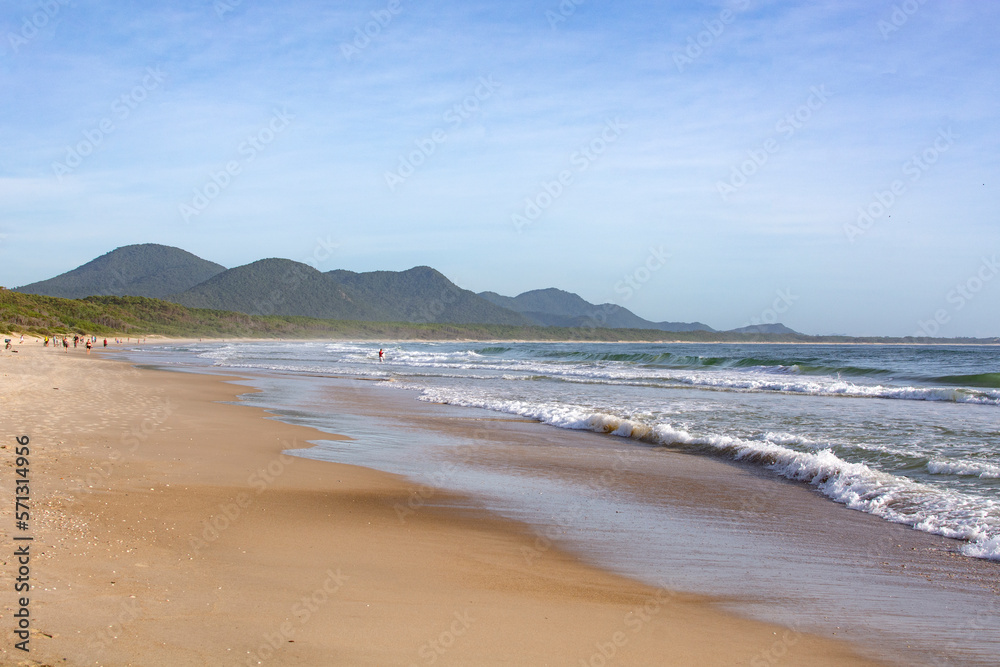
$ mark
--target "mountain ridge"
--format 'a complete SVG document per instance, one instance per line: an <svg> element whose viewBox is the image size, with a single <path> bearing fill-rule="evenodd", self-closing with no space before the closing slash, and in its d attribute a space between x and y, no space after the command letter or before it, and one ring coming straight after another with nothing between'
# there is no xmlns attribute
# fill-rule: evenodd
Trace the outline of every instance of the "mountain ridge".
<svg viewBox="0 0 1000 667"><path fill-rule="evenodd" d="M336 283L323 273L306 264L282 258L266 258L222 272L183 292L169 296L168 300L190 308L203 308L219 310L232 310L254 315L302 316L323 319L372 320L377 318L377 313L348 288Z"/></svg>
<svg viewBox="0 0 1000 667"><path fill-rule="evenodd" d="M283 258L267 258L229 269L176 247L150 243L122 246L55 277L16 288L17 292L74 299L92 296L143 297L162 299L189 307L233 311L256 315L302 316L323 319L440 324L476 324L601 329L637 329L670 332L718 332L702 322L649 321L614 303L594 304L571 292L552 287L527 291L511 298L489 290L478 294L460 287L431 266L418 266L402 271L355 272L340 268L323 273L310 265ZM793 330L779 323L732 329L733 333L768 334L796 334Z"/></svg>
<svg viewBox="0 0 1000 667"><path fill-rule="evenodd" d="M701 330L712 332L717 330L700 322L655 322L639 317L626 308L613 303L593 304L574 293L556 288L544 288L524 292L515 297L508 297L492 292L481 292L479 295L497 304L522 313L535 324L546 326L623 328L638 329L653 329L672 332Z"/></svg>
<svg viewBox="0 0 1000 667"><path fill-rule="evenodd" d="M28 284L14 289L22 293L65 298L82 298L88 296L140 296L152 298L161 298L194 286L225 270L222 265L206 260L179 248L150 243L121 246L78 267L49 279Z"/></svg>
<svg viewBox="0 0 1000 667"><path fill-rule="evenodd" d="M470 291L459 287L438 271L428 266L418 266L404 271L376 271L359 273L341 269L326 272L332 279L353 289L369 304L373 304L381 316L388 321L467 324L472 323L516 325L521 326L530 324L529 320L515 312L496 305Z"/></svg>

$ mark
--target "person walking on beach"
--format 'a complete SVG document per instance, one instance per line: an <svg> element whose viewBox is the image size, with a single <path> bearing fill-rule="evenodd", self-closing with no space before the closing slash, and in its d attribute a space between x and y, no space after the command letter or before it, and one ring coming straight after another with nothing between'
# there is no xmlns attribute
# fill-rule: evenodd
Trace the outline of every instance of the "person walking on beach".
<svg viewBox="0 0 1000 667"><path fill-rule="evenodd" d="M380 348L380 349L378 353L380 362L384 360L384 354L383 349Z"/></svg>
<svg viewBox="0 0 1000 667"><path fill-rule="evenodd" d="M108 341L106 337L103 341L103 345L106 349L108 346Z"/></svg>
<svg viewBox="0 0 1000 667"><path fill-rule="evenodd" d="M89 337L86 343L87 354L89 355L91 351L92 347L92 343Z"/></svg>

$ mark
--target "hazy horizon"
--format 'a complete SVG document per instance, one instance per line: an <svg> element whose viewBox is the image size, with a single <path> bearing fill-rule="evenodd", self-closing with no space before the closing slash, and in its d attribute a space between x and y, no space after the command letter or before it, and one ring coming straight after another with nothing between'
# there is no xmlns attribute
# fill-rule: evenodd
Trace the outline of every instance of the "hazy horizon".
<svg viewBox="0 0 1000 667"><path fill-rule="evenodd" d="M230 268L271 256L315 263L320 270L397 270L429 265L465 289L510 295L555 286L595 303L614 302L651 321L699 321L721 330L774 320L809 334L1000 336L1000 228L996 225L999 122L995 37L1000 7L968 1L936 4L913 0L869 3L731 2L676 6L637 2L613 6L583 1L412 4L404 0L380 0L330 8L321 3L208 0L119 8L88 0L6 3L0 11L0 69L5 91L0 131L6 150L0 163L0 284L14 287L57 276L122 245L151 242L178 247Z"/></svg>

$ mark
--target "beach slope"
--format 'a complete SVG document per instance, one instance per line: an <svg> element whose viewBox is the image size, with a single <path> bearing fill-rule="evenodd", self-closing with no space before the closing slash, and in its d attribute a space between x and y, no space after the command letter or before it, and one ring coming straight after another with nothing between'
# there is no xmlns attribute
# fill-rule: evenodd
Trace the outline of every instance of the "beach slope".
<svg viewBox="0 0 1000 667"><path fill-rule="evenodd" d="M28 341L0 356L3 460L0 535L7 546L0 572L4 592L0 660L3 664L132 665L429 665L463 664L856 665L871 664L844 644L737 617L717 609L708 599L645 585L593 568L534 535L527 527L473 508L469 500L441 492L421 504L412 502L415 487L403 479L368 469L297 458L282 452L335 436L272 420L261 410L232 403L247 389L219 377L141 369L87 355L82 350L56 351ZM19 533L14 524L15 437L29 437L31 523ZM30 537L30 592L15 594L14 533ZM30 597L30 653L16 648L18 595Z"/></svg>

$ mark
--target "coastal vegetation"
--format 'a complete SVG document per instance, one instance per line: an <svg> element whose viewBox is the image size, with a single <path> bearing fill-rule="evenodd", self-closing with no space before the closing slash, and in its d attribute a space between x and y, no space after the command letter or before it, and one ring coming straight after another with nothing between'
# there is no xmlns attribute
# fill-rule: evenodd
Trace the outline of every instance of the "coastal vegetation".
<svg viewBox="0 0 1000 667"><path fill-rule="evenodd" d="M158 299L133 296L92 296L81 299L69 299L22 293L0 288L0 329L5 334L63 335L82 334L129 337L159 336L178 337L391 340L528 340L561 341L712 342L909 343L1000 343L1000 339L965 339L822 336L696 331L672 332L650 329L615 329L586 326L574 327L369 321L329 319L278 315L251 315L239 312L188 307Z"/></svg>

